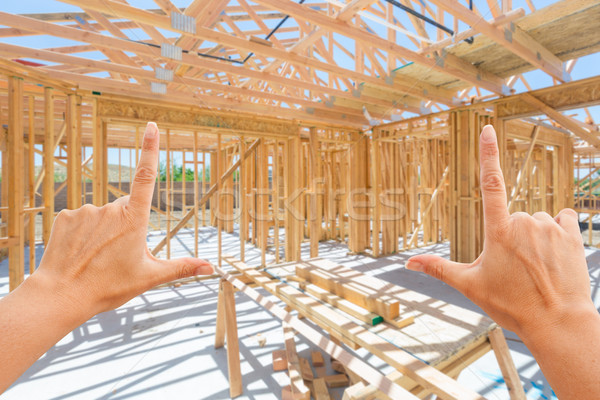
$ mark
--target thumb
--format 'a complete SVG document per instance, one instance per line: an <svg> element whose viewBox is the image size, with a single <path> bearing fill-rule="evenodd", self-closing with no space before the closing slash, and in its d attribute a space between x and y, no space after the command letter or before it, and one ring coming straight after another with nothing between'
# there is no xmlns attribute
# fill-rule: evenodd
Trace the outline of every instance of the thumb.
<svg viewBox="0 0 600 400"><path fill-rule="evenodd" d="M405 266L408 270L423 272L439 280L444 282L458 290L463 292L464 288L468 287L471 275L470 272L470 265L454 262L435 255L420 255L409 258Z"/></svg>
<svg viewBox="0 0 600 400"><path fill-rule="evenodd" d="M211 264L207 261L201 259L188 257L169 260L159 260L159 274L163 283L179 279L200 275L209 275L214 273L214 270Z"/></svg>

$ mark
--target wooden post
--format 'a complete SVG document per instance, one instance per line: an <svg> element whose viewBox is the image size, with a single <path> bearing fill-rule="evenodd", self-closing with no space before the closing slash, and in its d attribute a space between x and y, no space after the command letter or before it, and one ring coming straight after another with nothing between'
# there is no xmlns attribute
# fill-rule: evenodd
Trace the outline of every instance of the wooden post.
<svg viewBox="0 0 600 400"><path fill-rule="evenodd" d="M374 257L379 257L380 253L380 241L381 219L381 163L380 165L381 147L380 142L377 140L379 136L379 129L373 129L373 139L371 145L371 169L372 176L371 180L372 184L372 197L373 201L371 246Z"/></svg>
<svg viewBox="0 0 600 400"><path fill-rule="evenodd" d="M210 152L210 175L209 179L210 183L210 187L217 184L219 179L218 172L218 159L216 150L215 151ZM214 198L210 200L209 225L216 227L217 225L216 214L218 207L218 201L219 195L217 194ZM220 143L220 135L218 135L218 140Z"/></svg>
<svg viewBox="0 0 600 400"><path fill-rule="evenodd" d="M54 101L52 92L52 88L46 87L44 90L44 105L45 109L44 122L44 143L43 147L44 155L44 171L45 177L43 183L43 195L45 210L43 214L43 237L44 245L47 246L49 240L54 217L55 200L54 197L54 157L55 148L54 119Z"/></svg>
<svg viewBox="0 0 600 400"><path fill-rule="evenodd" d="M9 291L13 290L23 282L24 278L24 218L23 214L24 192L24 164L23 155L24 151L23 134L23 79L10 76L8 80L8 129L7 146L10 172L8 179L9 196L8 201L8 226L7 231L8 237L14 241L13 245L9 247L8 253L9 261Z"/></svg>
<svg viewBox="0 0 600 400"><path fill-rule="evenodd" d="M317 128L311 127L309 131L309 157L310 175L309 182L310 186L309 205L309 214L308 212L310 229L310 258L317 257L319 253L318 247L321 236L322 221L319 213L318 200L319 200L318 193L320 187L319 183L320 179L320 158L318 146Z"/></svg>
<svg viewBox="0 0 600 400"><path fill-rule="evenodd" d="M243 263L245 261L246 232L247 233L246 227L247 223L246 196L246 174L245 159L243 156L246 151L246 143L243 136L240 141L240 154L241 160L238 177L239 187L239 206L240 218L239 227L240 249L240 257Z"/></svg>
<svg viewBox="0 0 600 400"><path fill-rule="evenodd" d="M206 165L207 167L206 160L207 154L206 152L202 152L202 162L201 185L201 189L200 193L201 197L204 196L205 192L206 184L205 186L206 174ZM201 224L203 227L206 226L206 203L202 203L201 218Z"/></svg>
<svg viewBox="0 0 600 400"><path fill-rule="evenodd" d="M213 159L211 155L211 173L214 168L216 178L217 192L216 201L213 202L216 208L215 215L217 220L218 242L218 266L221 267L222 265L222 233L221 198L222 194L221 192L222 188L220 176L221 172L222 142L221 134L217 134L217 145L216 158ZM211 200L211 211L213 203ZM237 328L236 333L237 335Z"/></svg>
<svg viewBox="0 0 600 400"><path fill-rule="evenodd" d="M261 250L261 265L266 266L266 253L269 227L268 220L268 202L269 198L268 179L268 148L265 141L261 140L257 150L258 159L257 166L257 205L255 219L259 222L257 223L258 231L258 244Z"/></svg>
<svg viewBox="0 0 600 400"><path fill-rule="evenodd" d="M349 181L348 186L350 191L348 197L348 210L350 226L349 239L349 250L356 253L364 252L368 246L369 240L369 220L367 184L367 176L368 172L367 163L367 141L365 137L358 132L353 132L351 136L353 143L349 152L350 162L350 172L347 177Z"/></svg>
<svg viewBox="0 0 600 400"><path fill-rule="evenodd" d="M235 207L234 198L234 173L230 177L225 180L226 189L225 194L224 202L225 214L225 224L224 228L227 233L234 233L234 205ZM226 151L227 155L223 160L224 165L223 166L222 171L226 171L233 162L235 149L231 147Z"/></svg>
<svg viewBox="0 0 600 400"><path fill-rule="evenodd" d="M301 248L300 246L302 238L303 224L300 220L301 216L300 210L301 196L298 173L301 154L300 153L301 146L299 137L292 137L285 144L286 149L287 161L285 165L286 169L285 202L285 227L286 231L285 254L286 261L297 261L301 260Z"/></svg>
<svg viewBox="0 0 600 400"><path fill-rule="evenodd" d="M93 204L97 206L102 206L108 201L107 194L108 178L107 169L108 171L107 160L107 148L106 137L107 133L106 122L103 122L97 115L97 102L95 98L92 104L93 109L92 113L93 139L92 137L94 163L93 164Z"/></svg>
<svg viewBox="0 0 600 400"><path fill-rule="evenodd" d="M198 182L198 132L194 132L193 143L193 152L194 174L193 185L194 183L194 206L193 204L194 210L194 256L198 258L198 248L199 244L198 231L198 219L199 211L197 205L199 199Z"/></svg>
<svg viewBox="0 0 600 400"><path fill-rule="evenodd" d="M489 115L480 115L477 111L469 110L450 111L450 129L451 157L450 174L451 212L450 225L451 259L458 262L473 262L483 249L483 213L479 185L479 136L484 125L490 122Z"/></svg>
<svg viewBox="0 0 600 400"><path fill-rule="evenodd" d="M219 309L222 311L221 316L216 323L219 324L219 319L221 320L217 334L222 335L223 328L225 331L226 340L227 346L228 372L230 388L230 397L234 398L242 394L243 390L240 361L239 343L236 314L235 303L234 289L232 284L225 280L221 280L220 289L221 294L219 301L222 301L223 306ZM222 340L219 340L216 344L221 344ZM224 328L222 319L224 319Z"/></svg>
<svg viewBox="0 0 600 400"><path fill-rule="evenodd" d="M8 205L9 192L8 188L9 176L9 153L7 141L7 129L0 125L0 133L2 136L0 142L0 149L2 153L1 181L5 183L1 185L0 200L0 204L3 208L6 207L6 211L0 211L0 214L2 222L2 226L0 226L0 236L8 236L7 230L8 210L7 203Z"/></svg>
<svg viewBox="0 0 600 400"><path fill-rule="evenodd" d="M272 158L273 162L272 171L272 202L273 224L273 229L275 253L275 262L280 263L279 238L279 167L280 169L279 160L279 141L275 139L273 147L273 154Z"/></svg>
<svg viewBox="0 0 600 400"><path fill-rule="evenodd" d="M28 169L28 193L29 197L28 202L29 207L35 207L36 203L35 174L35 100L34 96L29 96L28 101ZM27 229L29 250L29 273L32 274L34 272L36 263L35 248L35 221L37 213L31 212L27 214L28 225Z"/></svg>
<svg viewBox="0 0 600 400"><path fill-rule="evenodd" d="M215 330L215 349L221 348L225 345L225 341L226 323L225 322L226 317L225 314L225 304L223 286L223 281L220 281L219 286L217 305L216 323Z"/></svg>
<svg viewBox="0 0 600 400"><path fill-rule="evenodd" d="M172 182L171 152L170 149L170 129L166 129L166 186L165 190L166 210L166 236L167 256L166 254L167 259L170 259L171 248L170 246L171 234L170 236L171 226L171 206L172 208L171 199L171 194L173 189Z"/></svg>
<svg viewBox="0 0 600 400"><path fill-rule="evenodd" d="M77 104L78 100L77 96L70 93L67 97L67 110L66 114L67 132L67 148L68 152L67 157L67 209L76 209L81 207L81 185L82 181L81 166L81 137L77 123L78 119L77 115L79 110Z"/></svg>

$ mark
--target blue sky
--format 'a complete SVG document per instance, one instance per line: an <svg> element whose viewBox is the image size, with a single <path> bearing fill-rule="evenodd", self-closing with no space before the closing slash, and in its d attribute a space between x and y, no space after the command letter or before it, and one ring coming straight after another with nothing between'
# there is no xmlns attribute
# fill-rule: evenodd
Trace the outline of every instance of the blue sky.
<svg viewBox="0 0 600 400"><path fill-rule="evenodd" d="M53 0L31 0L9 1L4 0L0 5L0 11L20 14L29 13L62 12L70 11L81 12L80 8ZM0 39L3 42L35 48L42 48L73 45L81 43L43 35L29 37L7 38ZM600 62L600 54L594 54L579 59L571 75L573 80L578 80L597 75ZM526 79L533 89L541 88L553 85L550 77L541 71L532 71L524 74ZM354 68L354 61L347 56L344 52L336 48L334 52L334 58L338 64L350 69ZM486 0L474 0L474 5L483 15L486 20L492 17ZM396 8L394 17L405 26L412 30L412 25L405 12ZM159 8L152 0L128 0L131 5L142 8ZM385 27L374 22L367 20L372 31L386 38L387 32ZM147 35L139 29L125 32L134 40L142 40L147 39ZM397 43L414 50L415 46L405 35L397 34ZM343 46L354 49L354 42L339 35L334 36ZM531 12L525 0L513 0L513 8L523 7L527 14ZM555 2L557 0L533 0L533 4L538 9ZM584 120L586 116L583 110L573 110L568 113L579 120ZM600 107L590 107L590 111L595 121L600 121ZM89 52L80 54L85 57L101 59L105 56L99 52ZM239 25L241 29L258 29L254 22L245 22ZM191 0L171 0L177 7L186 7ZM528 90L520 80L513 88L520 92ZM427 25L427 30L431 38L436 38L436 28ZM116 163L118 159L117 152L110 152L109 163ZM452 28L453 24L452 17L446 14L445 25ZM269 28L275 27L279 20L266 20L265 22ZM124 165L128 165L129 156L123 152L122 160ZM305 4L317 3L324 4L325 0L307 0ZM174 37L174 33L167 31L161 31L167 37ZM458 31L469 28L461 22ZM327 79L327 73L318 73L322 79ZM289 26L296 23L290 19L284 26ZM466 0L461 0L463 4L468 4ZM285 33L278 38L286 38ZM107 76L103 72L97 76Z"/></svg>

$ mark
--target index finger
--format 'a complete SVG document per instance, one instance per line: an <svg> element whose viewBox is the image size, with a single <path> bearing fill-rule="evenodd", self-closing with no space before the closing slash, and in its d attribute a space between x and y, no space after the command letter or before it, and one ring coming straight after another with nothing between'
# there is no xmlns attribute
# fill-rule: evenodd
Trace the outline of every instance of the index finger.
<svg viewBox="0 0 600 400"><path fill-rule="evenodd" d="M157 125L153 122L148 122L143 138L142 149L139 162L137 166L135 176L132 183L129 203L134 211L145 214L149 213L153 195L157 173L159 153L159 133Z"/></svg>
<svg viewBox="0 0 600 400"><path fill-rule="evenodd" d="M505 223L509 217L506 192L503 175L502 171L500 167L499 152L495 130L491 125L486 125L483 129L480 138L480 179L482 195L485 230L487 231Z"/></svg>

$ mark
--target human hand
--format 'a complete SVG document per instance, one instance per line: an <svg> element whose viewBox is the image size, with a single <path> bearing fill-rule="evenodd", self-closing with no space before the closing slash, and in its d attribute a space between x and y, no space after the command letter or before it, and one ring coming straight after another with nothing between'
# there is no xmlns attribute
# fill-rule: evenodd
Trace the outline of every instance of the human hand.
<svg viewBox="0 0 600 400"><path fill-rule="evenodd" d="M98 313L116 308L134 297L159 284L188 276L211 274L214 270L208 262L193 258L182 258L170 260L160 260L151 255L146 243L147 229L159 158L159 133L156 124L149 122L145 131L140 159L131 188L131 194L101 207L97 207L87 204L76 210L63 210L56 217L48 244L38 269L31 277L67 301L70 306L78 307L82 322Z"/></svg>
<svg viewBox="0 0 600 400"><path fill-rule="evenodd" d="M572 209L564 209L554 218L542 211L531 215L519 212L509 215L503 176L499 161L499 153L494 128L488 125L483 129L480 140L480 170L485 230L484 250L472 264L455 263L434 255L419 255L409 259L405 268L424 272L451 285L479 306L499 324L525 338L531 338L549 332L545 329L567 324L570 319L597 314L591 298L590 283L581 235L579 230L577 214Z"/></svg>

